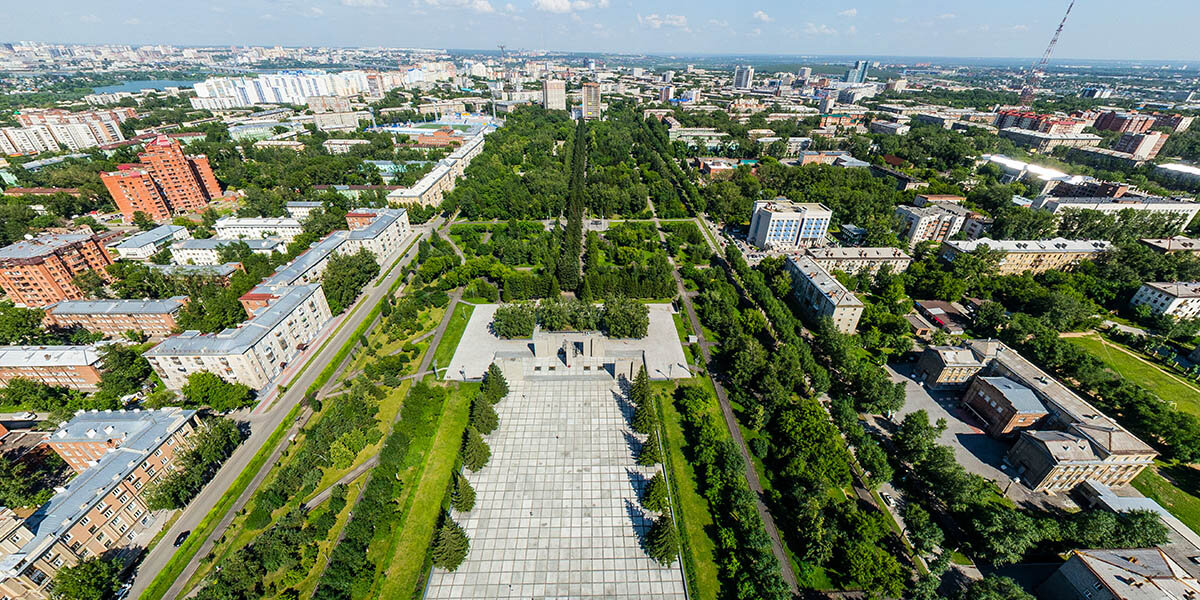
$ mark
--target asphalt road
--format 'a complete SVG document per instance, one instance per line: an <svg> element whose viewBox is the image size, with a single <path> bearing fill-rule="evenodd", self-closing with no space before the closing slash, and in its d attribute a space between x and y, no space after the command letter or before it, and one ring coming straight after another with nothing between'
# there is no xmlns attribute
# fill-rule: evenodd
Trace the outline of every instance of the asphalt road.
<svg viewBox="0 0 1200 600"><path fill-rule="evenodd" d="M171 544L180 533L194 530L242 472L295 405L299 402L324 368L351 337L376 304L384 297L391 285L404 274L406 265L416 257L418 245L414 244L398 265L379 286L367 285L366 300L357 306L309 366L291 380L287 391L274 401L266 411L248 418L251 434L226 462L216 475L183 511L155 548L148 553L135 572L130 597L139 597L164 567L176 550ZM187 578L195 571L206 552L198 552L164 598L174 600L182 590ZM443 219L439 218L431 224L414 228L423 239L433 227L440 226ZM224 532L224 527L217 527L201 549L210 549L214 540L218 540ZM395 259L391 258L381 266L385 273ZM262 468L263 474L273 466L273 461L267 461ZM308 356L296 360L297 364L306 364Z"/></svg>

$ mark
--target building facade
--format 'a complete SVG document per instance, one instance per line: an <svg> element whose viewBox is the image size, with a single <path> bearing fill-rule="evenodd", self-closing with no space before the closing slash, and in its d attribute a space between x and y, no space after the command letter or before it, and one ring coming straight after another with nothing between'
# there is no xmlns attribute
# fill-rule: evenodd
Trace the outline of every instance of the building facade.
<svg viewBox="0 0 1200 600"><path fill-rule="evenodd" d="M30 240L22 240L0 250L0 286L11 301L18 305L28 307L40 307L60 301L82 299L85 295L74 283L75 277L88 272L93 272L106 282L110 278L105 268L112 263L111 257L100 241L99 237L89 231L79 231L74 233L44 234Z"/></svg>
<svg viewBox="0 0 1200 600"><path fill-rule="evenodd" d="M221 195L221 190L205 155L184 155L178 142L167 136L160 136L145 146L145 152L139 154L140 164L120 165L118 171L101 173L101 178L126 220L133 221L136 212L144 212L151 220L160 221L177 214L203 210L209 201Z"/></svg>
<svg viewBox="0 0 1200 600"><path fill-rule="evenodd" d="M265 218L256 217L250 218L224 217L215 222L214 227L217 237L228 240L275 238L281 239L288 244L303 232L303 226L299 220L292 218Z"/></svg>
<svg viewBox="0 0 1200 600"><path fill-rule="evenodd" d="M176 242L171 246L172 260L179 264L212 265L222 264L221 255L222 249L228 246L241 243L247 245L252 252L269 257L273 252L286 252L286 245L282 239L276 238L249 238L244 240L215 238L191 239Z"/></svg>
<svg viewBox="0 0 1200 600"><path fill-rule="evenodd" d="M973 379L962 400L969 410L985 424L985 432L994 437L1008 436L1014 432L1032 427L1049 413L1033 391L1005 377L991 377L981 376Z"/></svg>
<svg viewBox="0 0 1200 600"><path fill-rule="evenodd" d="M1036 274L1048 271L1071 271L1082 261L1095 259L1112 247L1111 242L1096 240L1068 240L1061 238L1028 241L1012 240L999 241L985 238L966 241L947 241L942 244L939 256L943 261L952 262L960 255L971 253L982 247L1005 253L997 265L997 273L1001 275L1014 275L1029 271Z"/></svg>
<svg viewBox="0 0 1200 600"><path fill-rule="evenodd" d="M807 254L811 260L827 271L839 270L851 274L856 274L865 270L873 275L886 265L893 274L903 272L911 265L912 257L899 249L888 247L822 247L807 249Z"/></svg>
<svg viewBox="0 0 1200 600"><path fill-rule="evenodd" d="M565 81L558 79L549 79L543 80L542 101L543 107L547 110L566 110L567 106L566 101L566 94Z"/></svg>
<svg viewBox="0 0 1200 600"><path fill-rule="evenodd" d="M190 235L185 227L177 225L163 225L150 230L138 233L127 238L112 247L121 259L138 260L146 260L164 248L179 240L189 239Z"/></svg>
<svg viewBox="0 0 1200 600"><path fill-rule="evenodd" d="M13 379L22 378L54 386L61 386L81 390L95 390L99 383L101 374L101 357L97 346L0 346L0 384L6 384Z"/></svg>
<svg viewBox="0 0 1200 600"><path fill-rule="evenodd" d="M602 114L601 103L601 95L600 84L595 82L586 82L582 84L582 102L581 115L584 120L595 120L601 118Z"/></svg>
<svg viewBox="0 0 1200 600"><path fill-rule="evenodd" d="M778 248L783 249L823 245L832 217L832 211L823 205L816 203L794 203L782 196L772 201L759 201L755 204L747 239L751 243L760 248Z"/></svg>
<svg viewBox="0 0 1200 600"><path fill-rule="evenodd" d="M1123 133L1138 134L1149 131L1155 124L1155 117L1132 112L1116 111L1109 111L1098 115L1093 126L1100 130L1115 131Z"/></svg>
<svg viewBox="0 0 1200 600"><path fill-rule="evenodd" d="M1139 211L1167 213L1176 217L1180 232L1188 225L1200 210L1200 204L1189 198L1157 197L1149 196L1135 196L1126 194L1118 198L1108 197L1070 197L1040 196L1034 199L1031 208L1044 210L1057 214L1070 210L1091 210L1107 213L1117 213L1129 209Z"/></svg>
<svg viewBox="0 0 1200 600"><path fill-rule="evenodd" d="M1134 160L1143 161L1155 158L1170 136L1164 133L1153 131L1142 133L1127 133L1121 136L1113 147L1114 152L1129 153Z"/></svg>
<svg viewBox="0 0 1200 600"><path fill-rule="evenodd" d="M1102 139L1099 135L1084 133L1050 133L1018 128L1008 128L999 130L999 136L1010 140L1018 145L1027 147L1034 151L1044 153L1049 152L1054 148L1061 146L1072 148L1092 147L1098 145Z"/></svg>
<svg viewBox="0 0 1200 600"><path fill-rule="evenodd" d="M1169 315L1181 320L1186 320L1200 317L1200 282L1146 282L1138 290L1130 301L1131 308L1143 305L1148 306L1153 314L1162 314Z"/></svg>
<svg viewBox="0 0 1200 600"><path fill-rule="evenodd" d="M1116 549L1112 550L1090 549L1073 550L1066 561L1037 590L1040 597L1060 600L1188 600L1200 597L1200 582L1163 550L1158 548Z"/></svg>
<svg viewBox="0 0 1200 600"><path fill-rule="evenodd" d="M935 202L922 207L902 205L896 208L896 215L901 221L901 237L911 249L923 241L945 241L960 231L972 213L967 209L955 204Z"/></svg>
<svg viewBox="0 0 1200 600"><path fill-rule="evenodd" d="M793 279L793 294L807 317L813 321L828 317L839 332L852 336L857 331L857 325L865 306L859 299L832 276L809 258L803 256L787 258L786 269Z"/></svg>
<svg viewBox="0 0 1200 600"><path fill-rule="evenodd" d="M43 322L46 326L67 328L77 326L112 337L121 335L129 331L137 331L154 338L166 337L172 333L177 325L177 317L188 300L188 296L175 296L167 299L157 300L75 300L58 302L46 308Z"/></svg>

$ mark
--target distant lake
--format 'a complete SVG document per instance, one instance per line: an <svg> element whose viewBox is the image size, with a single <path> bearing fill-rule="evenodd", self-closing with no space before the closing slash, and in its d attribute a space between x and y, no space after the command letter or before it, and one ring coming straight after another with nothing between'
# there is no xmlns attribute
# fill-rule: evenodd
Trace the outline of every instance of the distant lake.
<svg viewBox="0 0 1200 600"><path fill-rule="evenodd" d="M191 88L197 81L159 80L136 80L134 81L128 81L120 84L93 88L94 93L133 92L137 92L148 89L162 90L167 87L172 87Z"/></svg>

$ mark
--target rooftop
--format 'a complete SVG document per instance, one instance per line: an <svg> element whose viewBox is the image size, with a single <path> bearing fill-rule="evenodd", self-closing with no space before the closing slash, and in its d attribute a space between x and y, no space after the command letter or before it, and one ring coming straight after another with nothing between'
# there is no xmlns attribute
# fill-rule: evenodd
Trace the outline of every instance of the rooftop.
<svg viewBox="0 0 1200 600"><path fill-rule="evenodd" d="M275 238L249 239L206 238L208 239L189 239L179 241L173 244L172 248L187 249L218 249L225 246L240 243L244 243L252 250L272 250L284 244L283 239Z"/></svg>
<svg viewBox="0 0 1200 600"><path fill-rule="evenodd" d="M175 296L167 299L125 300L71 300L61 301L48 307L46 311L55 315L69 315L73 314L86 315L121 314L170 314L180 309L187 300L188 296Z"/></svg>
<svg viewBox="0 0 1200 600"><path fill-rule="evenodd" d="M794 273L799 273L828 300L836 306L863 306L862 302L847 288L810 258L806 256L792 256L787 259L792 266Z"/></svg>
<svg viewBox="0 0 1200 600"><path fill-rule="evenodd" d="M1069 240L1062 238L1055 238L1048 240L1011 240L999 241L984 237L968 241L945 241L945 245L959 252L968 253L973 252L980 247L985 246L993 250L999 250L1009 253L1098 253L1106 251L1112 246L1111 242L1096 240Z"/></svg>
<svg viewBox="0 0 1200 600"><path fill-rule="evenodd" d="M157 243L171 238L180 231L185 231L186 227L175 225L162 225L126 238L114 246L119 249L134 249Z"/></svg>
<svg viewBox="0 0 1200 600"><path fill-rule="evenodd" d="M981 379L990 385L1006 398L1018 413L1046 414L1046 409L1033 391L1003 376L997 377L982 377Z"/></svg>
<svg viewBox="0 0 1200 600"><path fill-rule="evenodd" d="M65 367L94 365L101 360L98 345L78 346L56 345L58 346L0 346L0 367Z"/></svg>
<svg viewBox="0 0 1200 600"><path fill-rule="evenodd" d="M1182 600L1200 596L1200 583L1161 550L1156 548L1142 549L1088 550L1075 550L1071 557L1080 560L1113 595L1121 600Z"/></svg>
<svg viewBox="0 0 1200 600"><path fill-rule="evenodd" d="M235 328L230 328L214 334L205 334L192 330L168 338L146 352L145 356L205 355L218 356L244 353L256 344L300 305L322 288L318 283L295 286L261 286L255 289L264 289L278 296L267 307L257 310L250 319Z"/></svg>
<svg viewBox="0 0 1200 600"><path fill-rule="evenodd" d="M1177 298L1195 298L1200 297L1200 282L1146 282L1144 285L1164 294Z"/></svg>
<svg viewBox="0 0 1200 600"><path fill-rule="evenodd" d="M49 233L40 235L31 240L22 240L0 249L0 260L15 259L27 259L48 256L65 247L95 238L92 233L84 232L74 232L70 233Z"/></svg>
<svg viewBox="0 0 1200 600"><path fill-rule="evenodd" d="M217 277L227 277L231 275L240 268L240 263L226 263L219 265L163 265L151 264L145 265L150 269L158 271L167 275Z"/></svg>
<svg viewBox="0 0 1200 600"><path fill-rule="evenodd" d="M781 196L771 201L760 201L755 203L755 210L759 209L775 213L792 213L825 212L831 214L831 210L822 204L818 203L803 203L793 202L785 197Z"/></svg>
<svg viewBox="0 0 1200 600"><path fill-rule="evenodd" d="M911 256L900 249L889 247L816 247L807 249L808 254L815 260L869 259L882 260L911 260Z"/></svg>

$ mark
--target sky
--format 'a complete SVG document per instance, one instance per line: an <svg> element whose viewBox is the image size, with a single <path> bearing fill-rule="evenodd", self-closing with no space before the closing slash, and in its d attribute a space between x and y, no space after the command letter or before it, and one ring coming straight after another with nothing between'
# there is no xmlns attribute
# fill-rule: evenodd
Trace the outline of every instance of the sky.
<svg viewBox="0 0 1200 600"><path fill-rule="evenodd" d="M511 49L664 54L751 54L936 56L957 57L1040 57L1070 0L924 0L668 0L54 0L51 11L38 2L11 2L0 11L0 40L76 43L164 43L186 45L369 46L490 49L503 42ZM1133 9L1127 0L1078 0L1054 54L1060 58L1200 60L1192 25L1200 19L1200 3L1193 0L1152 0L1144 10Z"/></svg>

